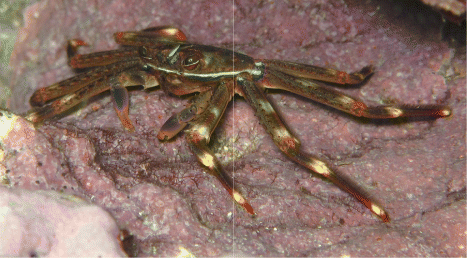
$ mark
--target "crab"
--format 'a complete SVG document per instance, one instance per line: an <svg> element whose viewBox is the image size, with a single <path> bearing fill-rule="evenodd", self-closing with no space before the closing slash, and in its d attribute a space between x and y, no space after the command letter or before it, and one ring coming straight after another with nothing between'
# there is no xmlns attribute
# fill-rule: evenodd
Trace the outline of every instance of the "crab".
<svg viewBox="0 0 467 258"><path fill-rule="evenodd" d="M180 96L190 94L194 95L189 105L181 111L171 116L162 126L157 136L159 140L166 141L184 131L186 140L192 151L202 166L219 181L232 197L235 202L251 215L255 216L255 211L248 201L234 185L232 178L226 173L209 147L211 135L222 117L227 105L236 94L245 98L255 111L257 116L281 152L313 174L324 177L356 199L384 222L390 222L389 213L355 184L332 167L319 159L300 150L300 142L288 129L264 93L267 88L289 91L355 116L376 119L389 119L403 117L443 118L452 115L449 107L437 105L426 105L410 106L406 105L368 106L363 102L333 89L323 84L360 85L372 75L374 70L373 66L367 66L357 72L349 73L328 68L277 60L257 59L226 49L205 45L189 43L184 33L173 26L151 27L141 31L118 32L113 35L117 43L123 45L121 49L81 55L77 54L78 48L87 44L79 39L69 41L67 52L70 66L83 72L73 77L35 91L29 101L33 108L25 115L26 119L36 124L60 115L93 96L109 90L115 110L122 124L127 131L134 132L135 128L129 116L129 96L126 87L142 85L145 89L159 86L167 93Z"/></svg>

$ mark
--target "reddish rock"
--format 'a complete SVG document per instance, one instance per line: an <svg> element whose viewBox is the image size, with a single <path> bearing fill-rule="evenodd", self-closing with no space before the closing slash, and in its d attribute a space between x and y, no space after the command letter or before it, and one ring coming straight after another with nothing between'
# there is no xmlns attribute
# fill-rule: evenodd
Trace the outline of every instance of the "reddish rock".
<svg viewBox="0 0 467 258"><path fill-rule="evenodd" d="M83 200L70 195L62 194L55 191L44 191L40 190L33 192L19 188L11 189L0 187L1 228L0 233L0 255L11 257L15 256L30 257L44 256L59 257L85 256L92 257L120 257L126 255L120 245L118 226L110 215L100 207L90 204Z"/></svg>

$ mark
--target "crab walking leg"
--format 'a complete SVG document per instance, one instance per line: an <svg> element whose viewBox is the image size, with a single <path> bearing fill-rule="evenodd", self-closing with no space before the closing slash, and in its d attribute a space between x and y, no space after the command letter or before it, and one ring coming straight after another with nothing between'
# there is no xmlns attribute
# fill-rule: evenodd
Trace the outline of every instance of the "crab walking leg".
<svg viewBox="0 0 467 258"><path fill-rule="evenodd" d="M69 57L69 65L73 68L79 69L99 66L103 66L120 62L126 62L134 60L138 60L137 58L139 54L138 50L132 50L115 50L99 52L87 54L80 54L74 55Z"/></svg>
<svg viewBox="0 0 467 258"><path fill-rule="evenodd" d="M138 85L145 85L145 87L152 87L158 84L154 77L143 72L130 70L128 71L121 72L119 76L112 75L88 82L86 82L84 86L73 92L65 95L43 106L37 107L27 114L25 118L32 122L37 123L41 122L56 115L60 114L70 109L83 101L110 89L114 107L122 123L127 130L132 130L132 124L128 117L128 94L124 87Z"/></svg>
<svg viewBox="0 0 467 258"><path fill-rule="evenodd" d="M34 109L30 113L26 114L25 118L30 121L34 123L38 123L50 118L54 116L62 113L70 109L85 100L102 92L109 90L110 87L104 78L99 80L96 80L86 86L81 88L75 92L68 94L44 106L39 107Z"/></svg>
<svg viewBox="0 0 467 258"><path fill-rule="evenodd" d="M362 117L380 119L403 117L418 117L422 116L438 118L450 116L452 111L447 107L434 105L402 106L379 106L369 107L361 101L355 98L346 95L335 90L331 89L311 80L295 78L287 74L274 70L269 70L268 73L260 82L264 87L269 88L285 90L308 98L318 102L335 108L358 117Z"/></svg>
<svg viewBox="0 0 467 258"><path fill-rule="evenodd" d="M106 51L99 52L86 54L77 54L79 48L88 44L82 40L78 39L68 40L67 51L68 63L72 68L76 68L78 69L91 67L102 66L124 61L130 61L139 55L138 49L122 49Z"/></svg>
<svg viewBox="0 0 467 258"><path fill-rule="evenodd" d="M68 61L68 62L70 61L72 57L76 55L79 48L83 46L87 46L88 44L84 41L80 39L71 39L73 40L68 40L68 42L66 50Z"/></svg>
<svg viewBox="0 0 467 258"><path fill-rule="evenodd" d="M335 171L325 163L309 155L303 153L299 150L300 146L299 140L292 135L283 123L264 94L262 87L259 87L250 81L242 78L237 78L238 84L240 86L244 96L254 109L261 122L272 137L274 142L282 152L296 162L307 168L313 172L326 178L339 187L353 196L381 219L386 222L390 220L386 211L379 205L373 201L360 189Z"/></svg>
<svg viewBox="0 0 467 258"><path fill-rule="evenodd" d="M212 132L216 127L225 110L226 106L232 100L232 82L220 82L219 86L214 92L211 100L205 111L195 118L193 121L189 122L190 128L186 130L186 138L193 152L201 164L207 168L210 173L216 177L236 202L241 206L249 213L253 215L256 213L248 202L234 187L233 180L226 174L221 165L208 146Z"/></svg>
<svg viewBox="0 0 467 258"><path fill-rule="evenodd" d="M165 44L174 44L181 43L186 41L186 35L182 31L177 28L170 26L161 26L144 29L146 30L138 31L118 32L114 34L114 38L117 43L122 45L137 46L156 47Z"/></svg>
<svg viewBox="0 0 467 258"><path fill-rule="evenodd" d="M34 92L30 99L30 104L34 107L41 106L50 101L59 97L61 97L76 91L87 86L88 85L103 77L112 75L117 74L129 69L136 68L139 64L139 60L132 60L134 61L123 62L101 67L82 73L70 78L51 85L47 87L41 88Z"/></svg>
<svg viewBox="0 0 467 258"><path fill-rule="evenodd" d="M188 125L188 123L205 110L212 96L212 90L201 92L201 93L194 98L192 103L188 107L177 113L173 115L164 123L159 132L157 136L159 140L168 140L174 137Z"/></svg>
<svg viewBox="0 0 467 258"><path fill-rule="evenodd" d="M372 66L367 66L360 70L360 71L349 74L345 72L333 69L314 66L285 61L277 60L260 60L269 68L275 70L279 70L289 75L309 79L313 79L328 82L342 84L358 84L360 83L373 73L374 70Z"/></svg>

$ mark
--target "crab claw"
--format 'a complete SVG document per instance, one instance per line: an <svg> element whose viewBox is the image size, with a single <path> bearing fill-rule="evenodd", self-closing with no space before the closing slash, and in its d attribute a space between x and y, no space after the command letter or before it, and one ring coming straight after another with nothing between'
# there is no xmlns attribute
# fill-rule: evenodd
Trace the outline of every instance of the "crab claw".
<svg viewBox="0 0 467 258"><path fill-rule="evenodd" d="M113 85L110 90L114 107L115 110L122 124L125 128L127 130L131 132L135 132L135 128L132 123L129 117L129 99L128 92L125 87Z"/></svg>

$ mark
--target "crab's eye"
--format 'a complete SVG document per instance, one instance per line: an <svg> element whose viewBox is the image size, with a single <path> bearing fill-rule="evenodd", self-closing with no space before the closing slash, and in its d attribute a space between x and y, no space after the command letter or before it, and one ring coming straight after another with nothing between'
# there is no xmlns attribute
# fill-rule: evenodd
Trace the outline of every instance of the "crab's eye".
<svg viewBox="0 0 467 258"><path fill-rule="evenodd" d="M142 46L143 47L138 48L138 54L143 58L147 59L151 59L148 54L148 51L146 47Z"/></svg>
<svg viewBox="0 0 467 258"><path fill-rule="evenodd" d="M198 65L200 61L200 57L196 55L191 55L184 59L182 63L183 67L188 70L192 70L196 68Z"/></svg>

